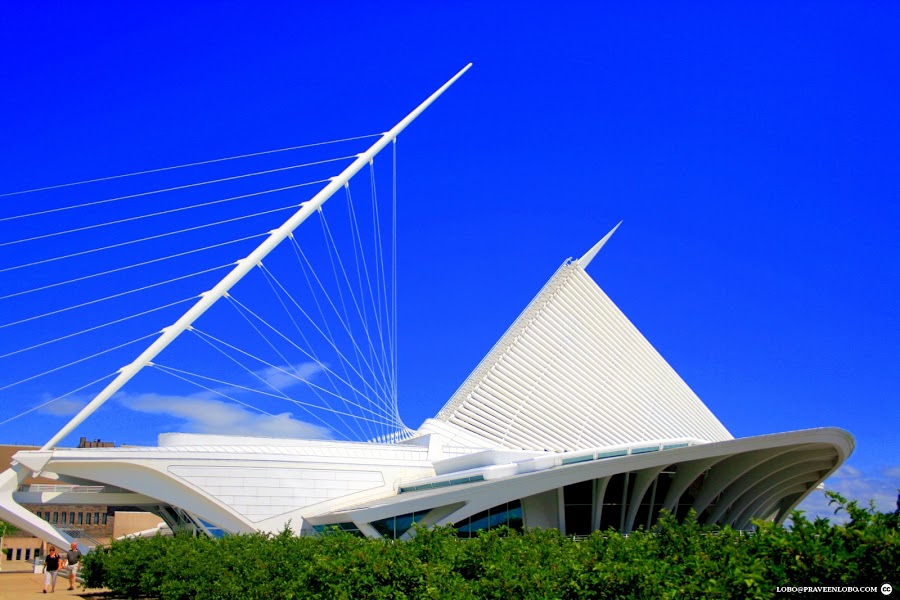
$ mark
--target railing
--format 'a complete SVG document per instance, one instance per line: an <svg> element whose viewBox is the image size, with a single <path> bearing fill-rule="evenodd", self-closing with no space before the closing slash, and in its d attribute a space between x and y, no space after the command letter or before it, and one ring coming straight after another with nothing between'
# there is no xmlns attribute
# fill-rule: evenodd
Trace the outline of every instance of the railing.
<svg viewBox="0 0 900 600"><path fill-rule="evenodd" d="M574 451L566 453L559 463L563 466L582 462L637 455L666 450L672 450L705 443L701 440L685 438L681 439L646 442L640 442L616 446L610 449L601 450L597 449L589 451Z"/></svg>
<svg viewBox="0 0 900 600"><path fill-rule="evenodd" d="M608 447L572 451L561 453L548 453L512 462L479 466L432 477L403 479L397 481L398 494L507 477L515 475L539 471L561 466L567 466L585 462L632 456L662 451L673 450L706 443L695 438L680 438L663 440L645 441Z"/></svg>
<svg viewBox="0 0 900 600"><path fill-rule="evenodd" d="M85 548L89 551L103 544L100 541L87 534L83 529L71 528L59 528L59 531L69 536L78 542L79 546Z"/></svg>
<svg viewBox="0 0 900 600"><path fill-rule="evenodd" d="M91 485L87 486L81 485L51 484L29 484L27 485L20 485L17 490L18 492L81 493L133 493L128 490L114 486L98 485Z"/></svg>
<svg viewBox="0 0 900 600"><path fill-rule="evenodd" d="M630 537L634 533L620 533L616 531L610 534L605 531L598 530L590 534L567 534L566 537L570 538L574 541L584 541L590 539L595 532L605 536L608 535L617 536L625 538ZM741 538L757 535L755 530L734 530L738 537ZM722 531L706 531L695 534L703 537L712 536L714 537L722 534ZM658 535L657 531L648 531L652 535Z"/></svg>

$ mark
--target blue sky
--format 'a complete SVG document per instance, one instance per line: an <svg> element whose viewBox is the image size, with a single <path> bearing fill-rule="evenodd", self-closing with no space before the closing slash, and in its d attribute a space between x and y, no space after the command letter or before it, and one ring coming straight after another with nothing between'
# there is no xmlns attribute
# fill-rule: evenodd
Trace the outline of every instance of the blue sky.
<svg viewBox="0 0 900 600"><path fill-rule="evenodd" d="M621 219L625 223L588 271L736 437L822 426L839 426L855 434L858 450L829 486L889 509L900 486L898 268L900 261L900 89L895 70L900 61L900 7L893 2L709 3L396 3L275 3L227 2L149 3L145 6L50 3L5 5L0 16L1 192L384 131L468 61L475 67L402 136L399 145L400 415L413 427L436 412L565 258L580 255ZM146 413L121 412L86 422L76 433L125 443L152 443ZM0 427L2 442L43 443L65 421L61 415L39 413ZM3 215L28 211L30 196L0 198ZM33 400L2 391L4 419ZM185 427L185 415L172 408L158 426Z"/></svg>

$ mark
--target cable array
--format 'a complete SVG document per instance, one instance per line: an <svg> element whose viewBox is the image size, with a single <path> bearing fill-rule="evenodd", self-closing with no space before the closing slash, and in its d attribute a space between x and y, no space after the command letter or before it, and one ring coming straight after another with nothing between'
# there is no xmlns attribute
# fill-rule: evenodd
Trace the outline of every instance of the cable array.
<svg viewBox="0 0 900 600"><path fill-rule="evenodd" d="M66 412L53 404L65 398L74 407L85 404L115 372L126 365L239 260L357 155L347 146L373 136L361 136L2 193L0 208L0 381L0 427L32 413ZM196 415L182 426L210 429L207 418L224 402L246 411L248 424L256 415L285 417L294 430L347 440L393 440L409 433L400 417L397 403L396 290L396 139L383 182L370 160L367 176L360 175L345 186L345 194L320 208L313 223L303 225L204 314L187 335L181 336L120 393L118 410L136 410L149 422L180 397L209 408L210 415ZM381 206L377 187L389 185L390 206ZM267 434L249 426L239 433ZM354 188L365 201L354 204ZM17 204L28 210L10 215Z"/></svg>

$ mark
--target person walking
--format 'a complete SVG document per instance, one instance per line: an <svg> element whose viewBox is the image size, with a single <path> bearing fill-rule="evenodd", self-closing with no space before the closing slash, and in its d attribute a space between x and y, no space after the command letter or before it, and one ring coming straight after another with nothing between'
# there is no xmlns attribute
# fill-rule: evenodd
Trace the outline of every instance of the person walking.
<svg viewBox="0 0 900 600"><path fill-rule="evenodd" d="M55 591L56 580L62 559L56 550L55 546L50 545L48 554L45 558L43 572L44 570L44 580L43 593L47 593L47 587L50 586L51 593Z"/></svg>
<svg viewBox="0 0 900 600"><path fill-rule="evenodd" d="M80 565L80 561L83 555L77 547L77 542L72 541L70 550L66 551L66 559L68 570L69 585L68 590L74 590L77 572Z"/></svg>

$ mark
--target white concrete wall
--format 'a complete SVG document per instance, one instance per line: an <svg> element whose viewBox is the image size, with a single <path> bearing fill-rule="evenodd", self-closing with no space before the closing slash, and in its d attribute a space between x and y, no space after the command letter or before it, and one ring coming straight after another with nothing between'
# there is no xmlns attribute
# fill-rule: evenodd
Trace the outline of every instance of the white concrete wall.
<svg viewBox="0 0 900 600"><path fill-rule="evenodd" d="M553 489L536 495L526 497L521 499L525 526L528 528L539 528L543 529L559 527L558 519L559 509L559 503L557 490Z"/></svg>
<svg viewBox="0 0 900 600"><path fill-rule="evenodd" d="M381 472L372 470L362 470L315 468L237 468L229 466L170 466L168 471L186 481L242 514L250 521L255 522L277 515L363 490L381 487L385 482Z"/></svg>

